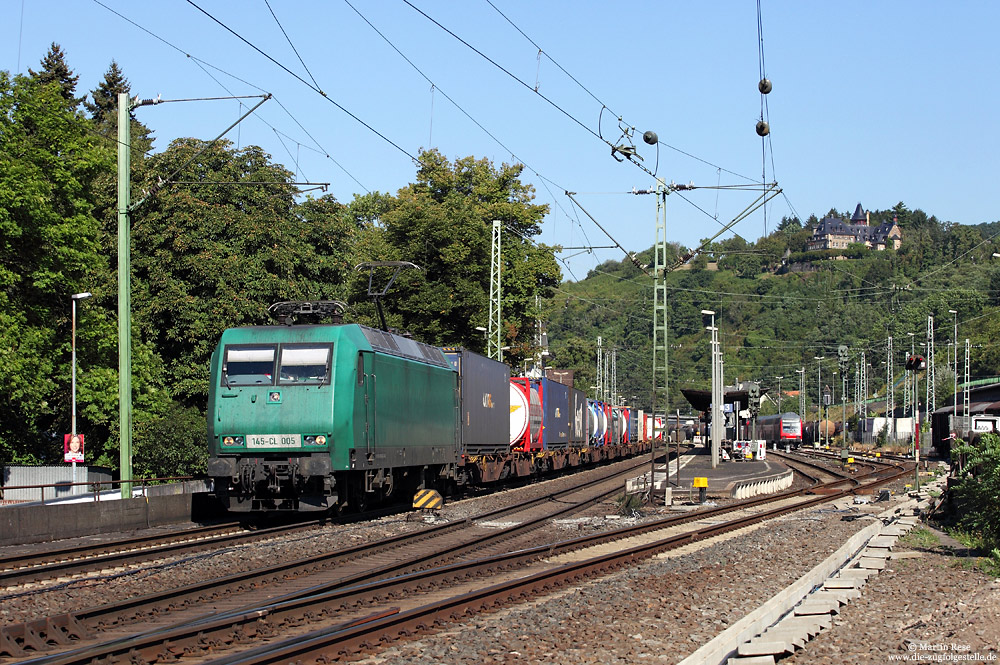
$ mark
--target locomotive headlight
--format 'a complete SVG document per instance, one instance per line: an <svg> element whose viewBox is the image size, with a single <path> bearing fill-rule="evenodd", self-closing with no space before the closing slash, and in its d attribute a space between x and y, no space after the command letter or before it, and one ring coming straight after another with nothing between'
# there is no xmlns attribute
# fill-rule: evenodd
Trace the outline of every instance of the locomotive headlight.
<svg viewBox="0 0 1000 665"><path fill-rule="evenodd" d="M316 441L316 437L309 435L305 437L305 444L308 445L315 445Z"/></svg>
<svg viewBox="0 0 1000 665"><path fill-rule="evenodd" d="M224 436L221 443L225 446L232 446L236 445L236 439L232 436Z"/></svg>
<svg viewBox="0 0 1000 665"><path fill-rule="evenodd" d="M240 445L240 446L244 445L244 437L242 436L236 436L235 439L235 445Z"/></svg>
<svg viewBox="0 0 1000 665"><path fill-rule="evenodd" d="M320 435L316 436L315 441L317 445L325 445L327 441L327 437L324 435Z"/></svg>

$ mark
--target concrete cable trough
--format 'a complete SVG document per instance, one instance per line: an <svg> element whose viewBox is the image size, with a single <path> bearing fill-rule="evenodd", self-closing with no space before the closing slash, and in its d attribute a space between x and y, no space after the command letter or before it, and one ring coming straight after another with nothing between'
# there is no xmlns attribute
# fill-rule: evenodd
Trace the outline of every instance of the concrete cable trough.
<svg viewBox="0 0 1000 665"><path fill-rule="evenodd" d="M683 660L678 665L773 665L779 659L805 646L811 638L832 625L832 615L839 612L840 607L859 597L866 581L884 568L898 539L916 525L921 514L930 508L933 501L925 491L932 486L940 490L943 481L935 480L928 484L916 497L878 515L876 520L851 537L843 546L812 570Z"/></svg>

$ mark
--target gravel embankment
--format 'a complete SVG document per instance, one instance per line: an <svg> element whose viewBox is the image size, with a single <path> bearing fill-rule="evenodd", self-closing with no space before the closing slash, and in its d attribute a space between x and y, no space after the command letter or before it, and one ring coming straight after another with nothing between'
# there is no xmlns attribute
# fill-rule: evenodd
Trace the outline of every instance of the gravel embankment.
<svg viewBox="0 0 1000 665"><path fill-rule="evenodd" d="M477 617L436 634L394 644L376 655L358 660L366 665L395 664L543 664L676 663L810 569L868 521L842 521L843 516L856 514L853 508L842 504L844 512L832 512L830 507L798 513L716 543L690 546L627 571L506 611ZM950 653L985 662L996 659L1000 641L1000 582L975 569L971 562L943 551L918 551L904 544L897 548L904 558L896 559L865 587L862 598L843 608L832 629L820 635L793 657L780 662L789 664L892 663L891 656L923 655L923 662L957 662L940 658L942 644Z"/></svg>
<svg viewBox="0 0 1000 665"><path fill-rule="evenodd" d="M501 611L478 615L434 633L392 643L376 654L357 659L365 665L400 664L538 664L676 663L816 565L871 519L857 516L886 509L885 504L858 506L843 502L793 514L716 539L689 545L626 570ZM957 544L942 536L936 545L910 538L898 546L888 568L868 582L861 597L842 609L832 627L782 663L863 663L922 662L991 662L1000 650L1000 583L948 548ZM133 596L285 560L375 540L422 527L395 516L357 525L330 527L303 535L135 567L101 576L0 591L0 625L100 604L110 597ZM448 504L443 517L454 521L581 483L579 475ZM567 538L567 531L613 528L627 520L604 518L615 509L609 502L586 513L590 519L565 520L553 525L553 539Z"/></svg>
<svg viewBox="0 0 1000 665"><path fill-rule="evenodd" d="M843 510L826 507L789 515L762 526L747 528L727 538L691 545L627 570L516 608L489 615L483 615L434 635L392 645L379 654L359 661L371 665L383 663L431 664L444 663L560 663L593 664L651 662L675 663L812 568L865 524L867 520L843 521L845 515L855 516L859 513L850 507Z"/></svg>
<svg viewBox="0 0 1000 665"><path fill-rule="evenodd" d="M843 607L832 628L816 637L803 651L782 662L791 665L830 665L844 663L882 664L890 662L1000 662L1000 580L989 577L975 567L975 559L955 553L940 545L917 547L909 537L896 550L896 557L888 567L866 585L862 597ZM936 534L942 542L950 539ZM903 661L899 656L907 656L911 660Z"/></svg>

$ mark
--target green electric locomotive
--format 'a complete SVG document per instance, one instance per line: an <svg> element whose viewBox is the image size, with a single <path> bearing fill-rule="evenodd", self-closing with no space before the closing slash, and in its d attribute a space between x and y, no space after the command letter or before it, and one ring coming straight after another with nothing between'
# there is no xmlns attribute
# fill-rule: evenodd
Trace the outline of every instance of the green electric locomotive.
<svg viewBox="0 0 1000 665"><path fill-rule="evenodd" d="M405 493L455 476L459 456L459 409L458 376L441 350L406 337L354 324L333 324L258 326L225 330L212 358L208 411L209 475L213 478L216 495L228 510L237 512L330 510L350 505L362 511L372 500Z"/></svg>

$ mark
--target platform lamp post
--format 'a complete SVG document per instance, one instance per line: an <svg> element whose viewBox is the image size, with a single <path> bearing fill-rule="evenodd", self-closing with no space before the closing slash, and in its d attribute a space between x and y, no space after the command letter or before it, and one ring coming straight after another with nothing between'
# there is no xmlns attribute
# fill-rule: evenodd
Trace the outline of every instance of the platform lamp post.
<svg viewBox="0 0 1000 665"><path fill-rule="evenodd" d="M717 366L718 360L717 355L717 329L715 323L715 311L703 309L700 313L705 317L710 317L710 324L707 328L711 333L711 415L710 419L711 425L711 468L717 468L721 445L721 439L719 429L721 403L718 396L719 388L719 380Z"/></svg>
<svg viewBox="0 0 1000 665"><path fill-rule="evenodd" d="M76 419L76 318L77 302L92 297L91 292L83 292L71 295L71 409L71 439L77 436ZM74 458L72 465L72 482L76 483L76 462Z"/></svg>
<svg viewBox="0 0 1000 665"><path fill-rule="evenodd" d="M828 415L833 408L837 406L837 370L833 370L833 381L830 388L830 403L826 405L826 412ZM846 422L841 425L841 430L842 432L847 429L847 424ZM837 427L834 423L833 430L835 434L837 431ZM828 433L826 442L830 444L830 437Z"/></svg>
<svg viewBox="0 0 1000 665"><path fill-rule="evenodd" d="M822 433L820 432L822 416L822 405L823 407L821 376L821 363L824 358L815 355L813 359L817 361L817 428L816 435L820 436L820 441L822 441Z"/></svg>
<svg viewBox="0 0 1000 665"><path fill-rule="evenodd" d="M953 334L954 364L953 391L953 410L952 419L953 431L957 432L957 428L954 427L957 420L957 378L958 374L957 335L957 310L949 309L948 312L952 314L954 323Z"/></svg>

